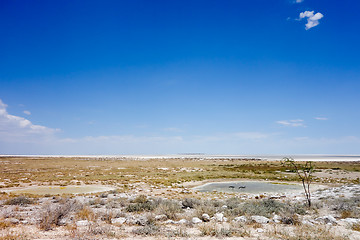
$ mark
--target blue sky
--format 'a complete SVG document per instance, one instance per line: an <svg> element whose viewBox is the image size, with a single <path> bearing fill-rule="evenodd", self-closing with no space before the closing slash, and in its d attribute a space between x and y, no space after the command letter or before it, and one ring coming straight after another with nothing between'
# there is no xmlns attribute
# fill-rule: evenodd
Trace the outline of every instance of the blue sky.
<svg viewBox="0 0 360 240"><path fill-rule="evenodd" d="M360 60L359 1L339 1L312 0L246 1L176 1L30 1L0 0L0 154L170 154L196 152L212 154L359 154L360 144Z"/></svg>

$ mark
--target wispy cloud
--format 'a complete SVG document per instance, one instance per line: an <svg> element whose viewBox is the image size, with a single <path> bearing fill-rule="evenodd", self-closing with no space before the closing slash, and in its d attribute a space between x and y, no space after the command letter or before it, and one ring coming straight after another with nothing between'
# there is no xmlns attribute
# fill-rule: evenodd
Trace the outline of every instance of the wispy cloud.
<svg viewBox="0 0 360 240"><path fill-rule="evenodd" d="M275 122L277 123L284 126L295 127L307 127L304 124L304 120L298 119L294 120L282 120Z"/></svg>
<svg viewBox="0 0 360 240"><path fill-rule="evenodd" d="M305 12L301 12L299 16L300 17L299 20L306 19L307 19L307 23L305 25L305 29L308 30L318 25L319 25L319 20L323 18L324 16L323 14L319 12L315 14L314 15L314 11L303 11Z"/></svg>
<svg viewBox="0 0 360 240"><path fill-rule="evenodd" d="M31 115L31 112L27 110L23 111L23 113L27 115Z"/></svg>
<svg viewBox="0 0 360 240"><path fill-rule="evenodd" d="M87 136L82 138L76 139L69 138L60 140L58 141L67 142L89 142L98 143L102 142L104 143L108 142L119 143L155 143L173 141L181 141L184 139L180 136L167 137L159 136L145 136L123 135L115 135L113 136Z"/></svg>
<svg viewBox="0 0 360 240"><path fill-rule="evenodd" d="M295 0L295 3L301 3L305 0Z"/></svg>
<svg viewBox="0 0 360 240"><path fill-rule="evenodd" d="M329 119L325 117L315 117L316 120L325 121Z"/></svg>
<svg viewBox="0 0 360 240"><path fill-rule="evenodd" d="M7 111L7 105L0 100L0 140L5 141L23 141L28 142L35 141L40 138L52 136L56 132L60 129L55 129L33 124L32 122L25 118L9 114Z"/></svg>

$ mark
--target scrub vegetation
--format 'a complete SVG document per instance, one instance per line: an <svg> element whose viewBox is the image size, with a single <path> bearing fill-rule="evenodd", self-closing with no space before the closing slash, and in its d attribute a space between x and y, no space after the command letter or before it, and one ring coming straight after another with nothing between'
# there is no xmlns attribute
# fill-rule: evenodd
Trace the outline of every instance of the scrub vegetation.
<svg viewBox="0 0 360 240"><path fill-rule="evenodd" d="M87 184L122 185L124 189L131 190L129 184L141 182L145 182L150 185L159 186L170 186L184 182L197 181L216 179L251 179L266 180L289 181L298 181L298 176L294 173L289 171L287 167L282 165L280 161L265 161L242 159L215 159L211 160L207 159L202 160L196 159L162 159L140 160L121 159L121 160L106 159L66 158L40 158L2 157L0 160L0 170L2 174L0 176L0 187L5 188L22 186L27 185L54 185L61 186ZM359 183L359 177L355 178L341 177L346 173L356 173L360 172L360 162L317 162L312 179L314 183ZM327 177L318 177L316 173L325 172L334 172Z"/></svg>
<svg viewBox="0 0 360 240"><path fill-rule="evenodd" d="M292 195L274 194L255 194L211 192L198 192L190 188L197 184L210 181L263 180L274 180L278 183L285 184L299 183L297 172L291 171L279 161L264 161L244 159L165 159L135 160L123 159L117 160L103 159L55 158L16 158L2 157L0 161L1 180L0 199L0 239L85 239L195 239L224 238L265 239L356 239L360 222L360 191L358 175L360 168L359 162L317 162L312 181L316 184L320 183L335 188L319 190L312 194L312 206L306 205L304 193L297 193ZM74 194L18 194L4 191L16 187L39 186L60 186L65 189L70 185L78 186L86 184L107 185L114 187L114 190L100 193Z"/></svg>

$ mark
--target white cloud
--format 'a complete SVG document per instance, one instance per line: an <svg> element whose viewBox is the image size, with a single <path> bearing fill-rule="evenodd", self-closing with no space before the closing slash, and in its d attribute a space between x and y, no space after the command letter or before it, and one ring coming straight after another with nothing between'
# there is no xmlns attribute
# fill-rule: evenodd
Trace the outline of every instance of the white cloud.
<svg viewBox="0 0 360 240"><path fill-rule="evenodd" d="M316 120L325 121L329 119L325 117L315 117Z"/></svg>
<svg viewBox="0 0 360 240"><path fill-rule="evenodd" d="M298 119L296 120L283 120L275 122L277 123L284 126L297 127L307 127L304 124L304 120Z"/></svg>
<svg viewBox="0 0 360 240"><path fill-rule="evenodd" d="M305 12L301 12L299 16L301 21L301 19L307 19L307 23L305 25L305 29L307 30L316 26L319 25L319 20L323 18L325 16L319 12L315 14L314 15L314 11L303 11Z"/></svg>
<svg viewBox="0 0 360 240"><path fill-rule="evenodd" d="M7 111L7 105L0 100L0 140L10 142L31 142L39 140L41 138L48 137L52 136L55 132L59 131L59 129L54 129L39 125L35 125L25 118L9 114Z"/></svg>
<svg viewBox="0 0 360 240"><path fill-rule="evenodd" d="M305 0L298 0L294 1L297 3L301 3Z"/></svg>
<svg viewBox="0 0 360 240"><path fill-rule="evenodd" d="M27 115L31 115L31 112L26 110L22 112Z"/></svg>

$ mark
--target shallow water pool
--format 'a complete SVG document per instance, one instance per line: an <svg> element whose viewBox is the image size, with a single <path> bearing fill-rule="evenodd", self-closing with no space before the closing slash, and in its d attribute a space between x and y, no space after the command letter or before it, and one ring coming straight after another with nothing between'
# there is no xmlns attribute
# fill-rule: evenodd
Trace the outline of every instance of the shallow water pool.
<svg viewBox="0 0 360 240"><path fill-rule="evenodd" d="M52 195L59 194L71 194L92 193L101 192L113 190L116 188L106 186L96 185L84 185L76 186L78 185L74 186L34 186L18 189L9 190L8 192L19 194L23 193L34 194L43 195L48 194Z"/></svg>
<svg viewBox="0 0 360 240"><path fill-rule="evenodd" d="M203 185L195 187L194 190L202 192L213 192L213 191L229 193L249 193L253 194L268 193L281 193L299 191L303 190L303 186L299 184L287 183L268 182L256 181L238 181L236 182L219 182L207 183Z"/></svg>

